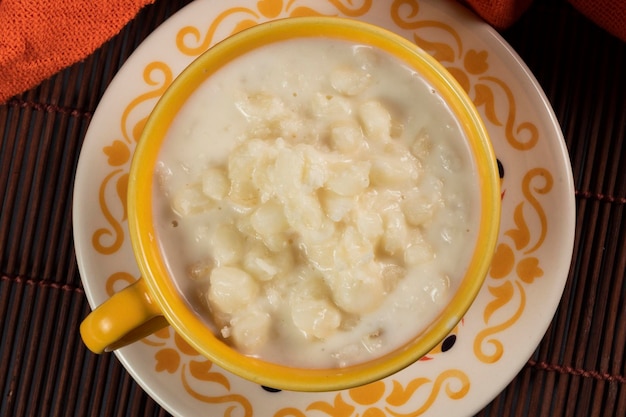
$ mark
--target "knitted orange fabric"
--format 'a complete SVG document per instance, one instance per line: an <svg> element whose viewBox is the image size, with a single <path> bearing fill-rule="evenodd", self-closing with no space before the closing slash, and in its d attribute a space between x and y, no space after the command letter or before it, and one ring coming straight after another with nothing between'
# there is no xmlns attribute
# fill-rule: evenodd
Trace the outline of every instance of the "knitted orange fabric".
<svg viewBox="0 0 626 417"><path fill-rule="evenodd" d="M508 27L514 23L529 7L533 0L462 0L466 4L485 20L497 29L503 29Z"/></svg>
<svg viewBox="0 0 626 417"><path fill-rule="evenodd" d="M75 62L83 59L120 31L126 23L130 21L144 5L154 2L153 0L0 0L0 104L11 96L34 87L43 80Z"/></svg>
<svg viewBox="0 0 626 417"><path fill-rule="evenodd" d="M156 0L0 0L0 103L5 102L9 97L29 89L64 68L83 59L116 34L135 16L141 8ZM596 23L626 42L626 0L570 0L575 7ZM515 22L531 4L533 0L461 0L496 28L503 29Z"/></svg>
<svg viewBox="0 0 626 417"><path fill-rule="evenodd" d="M595 23L623 41L626 41L626 0L569 0L569 3L573 5L579 11ZM460 0L466 4L485 20L496 28L501 29L507 28L512 24L523 14L534 0Z"/></svg>
<svg viewBox="0 0 626 417"><path fill-rule="evenodd" d="M598 25L622 40L626 43L626 0L570 0L570 3L583 14Z"/></svg>

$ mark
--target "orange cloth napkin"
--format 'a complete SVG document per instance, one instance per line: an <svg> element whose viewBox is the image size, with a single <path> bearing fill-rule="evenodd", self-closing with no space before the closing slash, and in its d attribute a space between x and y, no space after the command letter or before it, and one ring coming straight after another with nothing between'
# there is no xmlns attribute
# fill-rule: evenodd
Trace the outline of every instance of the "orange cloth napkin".
<svg viewBox="0 0 626 417"><path fill-rule="evenodd" d="M0 103L5 102L9 97L29 89L64 68L87 57L106 41L118 33L138 12L144 5L155 2L153 0L0 0Z"/></svg>
<svg viewBox="0 0 626 417"><path fill-rule="evenodd" d="M626 0L569 0L569 3L575 7L580 12L592 21L623 41L626 41ZM515 22L526 10L534 0L461 0L489 23L498 29L505 29Z"/></svg>
<svg viewBox="0 0 626 417"><path fill-rule="evenodd" d="M29 89L64 68L83 59L120 31L126 23L133 19L141 8L156 0L0 0L0 103L5 102L9 97ZM571 4L596 23L626 42L626 0L570 0ZM514 23L531 4L533 0L461 0L496 28L503 29Z"/></svg>

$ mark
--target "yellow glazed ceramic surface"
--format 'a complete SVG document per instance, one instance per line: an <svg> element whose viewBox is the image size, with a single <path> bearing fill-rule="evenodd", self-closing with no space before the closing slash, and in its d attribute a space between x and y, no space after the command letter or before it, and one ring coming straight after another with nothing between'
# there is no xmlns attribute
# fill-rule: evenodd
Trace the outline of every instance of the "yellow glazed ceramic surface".
<svg viewBox="0 0 626 417"><path fill-rule="evenodd" d="M569 160L560 127L541 87L520 58L495 31L455 0L232 0L196 0L159 26L133 54L111 82L89 124L78 166L74 192L73 222L78 264L86 296L93 308L140 277L129 239L126 193L131 159L150 111L173 80L192 60L218 41L247 27L278 18L307 15L341 16L377 24L424 48L452 73L472 99L488 129L501 167L502 215L496 254L485 282L476 299L457 327L427 355L401 372L362 387L333 392L310 393L266 390L219 367L193 349L172 327L167 327L117 352L116 356L137 383L168 412L178 417L205 415L229 417L380 417L385 416L472 417L503 389L526 363L545 332L558 305L569 271L574 235L574 191Z"/></svg>
<svg viewBox="0 0 626 417"><path fill-rule="evenodd" d="M472 102L463 88L440 63L404 38L378 27L353 20L323 17L278 20L243 31L216 45L193 62L173 83L156 106L146 124L134 155L128 180L128 218L132 243L143 279L117 294L88 317L80 328L86 344L95 351L118 346L148 334L164 323L159 317L161 313L189 345L219 366L251 381L276 388L303 391L326 391L358 386L383 378L409 365L424 355L452 331L468 309L480 289L491 262L497 239L500 215L500 188L496 159L484 126ZM481 208L478 242L465 276L452 300L439 317L422 335L393 352L373 361L340 369L295 369L270 363L243 355L224 344L209 331L201 319L190 309L168 277L155 240L156 232L152 224L152 196L154 168L164 136L177 112L195 88L220 67L238 56L266 44L292 38L314 36L348 40L380 48L402 59L427 79L441 95L457 116L473 150L481 186L479 199Z"/></svg>

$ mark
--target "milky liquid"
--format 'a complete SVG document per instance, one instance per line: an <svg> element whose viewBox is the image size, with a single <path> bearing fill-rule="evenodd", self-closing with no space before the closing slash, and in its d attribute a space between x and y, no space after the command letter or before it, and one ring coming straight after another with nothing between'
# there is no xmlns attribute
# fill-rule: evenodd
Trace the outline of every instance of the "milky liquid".
<svg viewBox="0 0 626 417"><path fill-rule="evenodd" d="M464 134L439 95L423 79L394 58L372 48L334 40L312 39L280 42L238 58L205 81L182 108L171 127L160 154L155 207L158 234L170 269L183 295L218 335L248 354L284 364L313 367L345 366L384 354L418 335L441 311L462 278L476 238L478 207L478 184ZM228 277L238 281L241 291L230 295ZM368 272L385 278L363 278Z"/></svg>

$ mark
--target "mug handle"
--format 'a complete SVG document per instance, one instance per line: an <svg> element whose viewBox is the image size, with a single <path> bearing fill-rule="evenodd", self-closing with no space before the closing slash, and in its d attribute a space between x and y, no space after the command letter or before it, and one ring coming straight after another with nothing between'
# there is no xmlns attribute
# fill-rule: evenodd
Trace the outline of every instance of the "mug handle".
<svg viewBox="0 0 626 417"><path fill-rule="evenodd" d="M91 351L98 354L111 351L139 340L169 325L160 309L150 294L144 280L140 277L136 282L116 293L90 313L83 321L80 326L80 333L84 343Z"/></svg>

